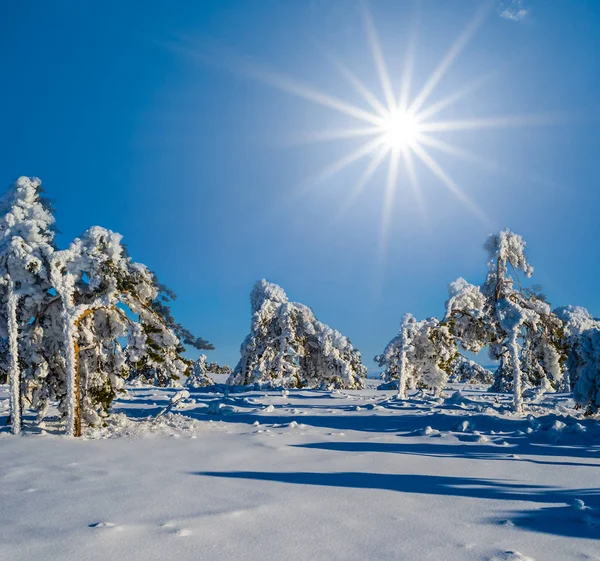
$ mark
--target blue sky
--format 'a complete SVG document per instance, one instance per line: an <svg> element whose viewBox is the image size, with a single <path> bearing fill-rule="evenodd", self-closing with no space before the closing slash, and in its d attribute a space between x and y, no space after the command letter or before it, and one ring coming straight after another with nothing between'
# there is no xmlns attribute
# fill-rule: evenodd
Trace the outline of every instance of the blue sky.
<svg viewBox="0 0 600 561"><path fill-rule="evenodd" d="M442 314L448 283L459 276L480 283L486 269L482 245L488 232L507 226L526 237L536 282L543 285L553 305L580 304L599 316L598 271L600 140L597 102L600 91L600 2L535 0L492 5L482 25L431 94L431 104L481 75L489 76L481 87L440 114L446 120L547 113L561 116L561 124L446 132L444 140L496 163L497 170L432 150L441 166L490 219L483 222L456 199L421 161L416 164L426 215L422 213L402 168L398 176L384 258L380 246L386 169L383 165L341 218L338 211L369 161L362 159L303 193L307 179L361 144L355 138L317 143L297 142L312 131L357 126L353 118L263 83L248 73L249 63L231 65L232 58L249 60L366 109L366 103L337 73L326 53L339 57L381 99L383 95L365 35L359 4L350 0L169 2L143 2L13 2L2 6L0 62L3 83L1 104L0 177L6 186L19 175L38 175L55 204L62 245L95 223L122 233L133 257L149 266L180 296L174 308L178 319L217 346L208 358L235 364L240 344L249 329L249 290L262 276L284 287L291 299L310 305L320 319L343 332L362 350L367 366L395 333L404 311L419 317ZM412 94L416 94L476 12L480 1L372 1L370 7L394 87L398 88L411 29L417 35ZM528 11L519 21L499 15L507 6Z"/></svg>

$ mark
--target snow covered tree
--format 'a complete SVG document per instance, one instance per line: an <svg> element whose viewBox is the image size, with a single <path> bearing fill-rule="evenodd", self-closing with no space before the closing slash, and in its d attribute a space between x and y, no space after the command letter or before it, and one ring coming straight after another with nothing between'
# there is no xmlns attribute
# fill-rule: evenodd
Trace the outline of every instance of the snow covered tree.
<svg viewBox="0 0 600 561"><path fill-rule="evenodd" d="M451 372L449 381L455 383L482 384L491 385L494 380L494 374L474 361L469 359L462 355L459 355L453 362L451 368Z"/></svg>
<svg viewBox="0 0 600 561"><path fill-rule="evenodd" d="M416 319L410 313L406 313L403 317L398 335L389 342L382 354L378 355L374 358L375 362L381 367L385 367L382 378L386 384L398 380L398 398L406 398L407 387L415 387L416 383L414 380L414 367L408 361L407 354L418 327Z"/></svg>
<svg viewBox="0 0 600 561"><path fill-rule="evenodd" d="M143 265L132 261L123 248L120 235L97 226L89 229L82 237L75 240L67 250L57 251L52 256L52 283L62 302L63 336L65 350L67 434L81 435L81 405L84 409L84 418L91 424L95 424L105 414L116 392L122 389L124 379L128 373L126 358L147 376L155 379L160 376L167 380L180 377L189 368L189 362L180 355L184 350L169 323L152 305L159 292L154 275ZM125 337L129 340L126 351L121 348L118 340ZM125 310L138 317L132 320Z"/></svg>
<svg viewBox="0 0 600 561"><path fill-rule="evenodd" d="M0 200L0 288L6 307L0 312L3 316L1 337L5 335L8 341L10 398L10 409L12 432L18 434L21 430L21 418L23 385L22 364L29 362L31 349L28 344L28 333L32 328L32 320L49 295L48 260L54 249L54 218L48 203L41 194L41 181L36 178L20 177Z"/></svg>
<svg viewBox="0 0 600 561"><path fill-rule="evenodd" d="M555 313L563 322L568 353L566 385L568 389L572 389L577 406L586 408L586 414L596 414L600 409L600 320L595 319L585 308L578 306L567 306L556 309Z"/></svg>
<svg viewBox="0 0 600 561"><path fill-rule="evenodd" d="M399 333L386 347L383 354L375 357L375 361L381 366L386 366L383 377L386 382L390 382L394 379L398 379L398 399L406 398L407 387L426 387L438 392L442 390L446 383L457 353L454 338L448 326L435 318L418 321L410 314L404 314Z"/></svg>
<svg viewBox="0 0 600 561"><path fill-rule="evenodd" d="M282 288L263 279L256 283L251 293L252 322L251 331L241 346L241 359L228 380L229 384L243 385L261 383L287 387L318 387L324 384L342 388L363 388L366 369L361 363L360 354L351 344L349 340L337 331L318 321L309 307L289 301Z"/></svg>
<svg viewBox="0 0 600 561"><path fill-rule="evenodd" d="M211 374L226 375L230 375L233 371L231 367L226 364L221 365L214 361L208 364L207 364L206 368L207 372Z"/></svg>
<svg viewBox="0 0 600 561"><path fill-rule="evenodd" d="M204 387L214 385L214 381L210 378L206 361L207 357L202 353L197 360L193 364L186 382L188 386L195 388Z"/></svg>
<svg viewBox="0 0 600 561"><path fill-rule="evenodd" d="M513 381L497 380L493 388L502 389L512 387L515 412L523 412L522 392L524 381L536 385L542 390L558 388L563 380L565 355L562 324L538 290L523 288L519 278L520 272L526 277L531 277L533 270L525 255L525 243L521 237L505 229L498 234L490 235L485 246L489 256L487 277L481 289L459 279L450 285L445 320L463 348L477 353L488 344L491 359L500 361L502 367L496 372L503 376L510 365Z"/></svg>

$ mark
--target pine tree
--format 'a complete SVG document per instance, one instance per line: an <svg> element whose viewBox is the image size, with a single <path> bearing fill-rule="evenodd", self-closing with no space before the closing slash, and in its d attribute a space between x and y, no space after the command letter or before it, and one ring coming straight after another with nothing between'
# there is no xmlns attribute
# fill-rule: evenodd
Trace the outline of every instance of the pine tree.
<svg viewBox="0 0 600 561"><path fill-rule="evenodd" d="M585 409L587 414L594 414L600 412L600 320L593 318L586 308L578 306L566 306L555 310L556 315L563 321L566 345L568 349L567 374L566 383L567 389L572 389L577 406Z"/></svg>
<svg viewBox="0 0 600 561"><path fill-rule="evenodd" d="M214 381L210 377L208 373L208 367L206 361L207 357L202 353L197 360L192 365L187 381L187 385L194 388L205 387L214 385Z"/></svg>
<svg viewBox="0 0 600 561"><path fill-rule="evenodd" d="M450 285L445 320L463 348L477 353L487 344L491 359L500 361L501 366L497 371L497 378L492 389L503 390L512 387L515 412L523 412L522 390L525 382L538 386L542 391L560 387L564 373L565 353L562 324L538 290L523 287L519 278L520 272L526 277L531 277L533 270L525 255L525 243L521 237L505 229L498 234L490 235L485 246L489 256L487 277L481 289L459 279ZM505 375L509 367L512 374L512 382L506 380Z"/></svg>
<svg viewBox="0 0 600 561"><path fill-rule="evenodd" d="M251 305L252 315L251 332L241 345L241 359L228 380L229 384L243 385L261 383L292 388L330 386L341 388L363 388L366 369L361 363L360 354L342 334L317 320L311 309L301 304L290 302L282 288L263 279L256 283L251 293Z"/></svg>
<svg viewBox="0 0 600 561"><path fill-rule="evenodd" d="M12 432L18 434L21 430L21 417L24 381L21 365L29 363L31 359L31 349L28 343L33 319L39 309L49 297L48 261L54 249L54 218L48 203L41 194L41 181L36 178L20 177L0 200L0 282L6 307L2 312L4 316L8 343L10 398L10 409Z"/></svg>
<svg viewBox="0 0 600 561"><path fill-rule="evenodd" d="M126 359L149 378L164 385L185 374L191 363L181 355L184 349L175 334L170 316L166 318L152 305L160 291L155 276L143 265L132 261L123 247L120 235L100 227L96 226L74 241L68 249L55 252L52 258L52 283L62 303L63 340L66 354L65 359L67 434L80 435L82 414L89 423L95 424L105 415L115 394L121 390L129 369ZM118 340L127 337L127 349L121 348Z"/></svg>

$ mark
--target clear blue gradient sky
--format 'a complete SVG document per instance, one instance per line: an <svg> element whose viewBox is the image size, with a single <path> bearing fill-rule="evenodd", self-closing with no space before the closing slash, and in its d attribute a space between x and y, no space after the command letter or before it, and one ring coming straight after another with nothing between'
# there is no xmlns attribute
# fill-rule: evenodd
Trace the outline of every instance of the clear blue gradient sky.
<svg viewBox="0 0 600 561"><path fill-rule="evenodd" d="M354 140L304 145L293 141L310 131L358 124L353 119L228 69L223 53L237 53L361 107L368 107L336 72L324 52L341 58L381 99L381 90L365 37L358 5L351 0L295 1L259 0L146 2L5 2L0 9L0 70L2 78L0 176L7 187L18 175L37 175L55 202L61 245L97 223L122 233L133 257L149 266L180 296L173 310L182 322L217 346L208 358L234 364L249 326L249 290L262 276L281 285L292 299L310 305L321 320L347 334L362 351L367 366L397 330L402 313L410 311L418 317L442 314L448 283L459 276L480 283L485 271L484 239L489 231L509 227L526 238L537 282L543 285L553 305L581 304L600 316L599 275L600 144L598 105L600 90L600 1L522 0L529 14L519 22L500 17L497 4L431 96L435 102L477 76L494 72L482 87L444 112L448 119L565 111L571 113L567 124L446 133L444 139L499 164L499 172L438 152L435 158L491 219L485 224L455 199L423 164L417 164L427 215L423 217L403 171L399 175L384 270L377 264L386 169L380 169L341 220L337 211L368 162L360 160L303 195L297 195L306 179L359 144ZM420 88L480 5L480 1L381 1L369 4L397 88L411 28L417 31L413 94Z"/></svg>

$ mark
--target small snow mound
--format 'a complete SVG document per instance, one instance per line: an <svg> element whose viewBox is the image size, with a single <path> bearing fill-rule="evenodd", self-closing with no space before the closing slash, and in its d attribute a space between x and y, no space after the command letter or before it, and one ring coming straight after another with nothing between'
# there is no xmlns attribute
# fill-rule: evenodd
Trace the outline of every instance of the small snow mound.
<svg viewBox="0 0 600 561"><path fill-rule="evenodd" d="M445 403L451 405L461 405L469 402L469 401L463 394L460 390L459 390L455 392L449 397L444 400Z"/></svg>
<svg viewBox="0 0 600 561"><path fill-rule="evenodd" d="M159 417L150 417L143 419L128 418L124 413L114 414L105 420L105 426L96 429L87 427L84 434L87 439L103 439L125 437L131 437L138 438L152 436L172 436L176 434L189 436L207 430L207 425L195 419L179 414L169 412ZM217 428L211 425L211 429Z"/></svg>
<svg viewBox="0 0 600 561"><path fill-rule="evenodd" d="M99 522L91 524L87 527L94 528L111 528L116 526L116 524L111 522Z"/></svg>
<svg viewBox="0 0 600 561"><path fill-rule="evenodd" d="M474 429L475 426L474 423L464 420L457 425L456 430L460 432L467 432Z"/></svg>
<svg viewBox="0 0 600 561"><path fill-rule="evenodd" d="M419 436L427 436L438 435L439 431L436 429L434 429L430 426L423 427L425 428L415 430L412 434Z"/></svg>
<svg viewBox="0 0 600 561"><path fill-rule="evenodd" d="M489 561L535 561L535 559L526 556L517 551L506 551L489 559Z"/></svg>
<svg viewBox="0 0 600 561"><path fill-rule="evenodd" d="M572 504L572 507L576 510L580 511L591 510L591 508L585 505L584 501L580 499L575 499Z"/></svg>
<svg viewBox="0 0 600 561"><path fill-rule="evenodd" d="M298 427L298 423L295 421L291 421L288 426L290 428L294 428Z"/></svg>
<svg viewBox="0 0 600 561"><path fill-rule="evenodd" d="M228 415L234 412L233 407L226 405L221 402L214 401L210 403L210 404L206 412L212 415Z"/></svg>
<svg viewBox="0 0 600 561"><path fill-rule="evenodd" d="M271 404L267 406L267 407L262 410L267 413L271 413L275 411L275 409L273 405Z"/></svg>

